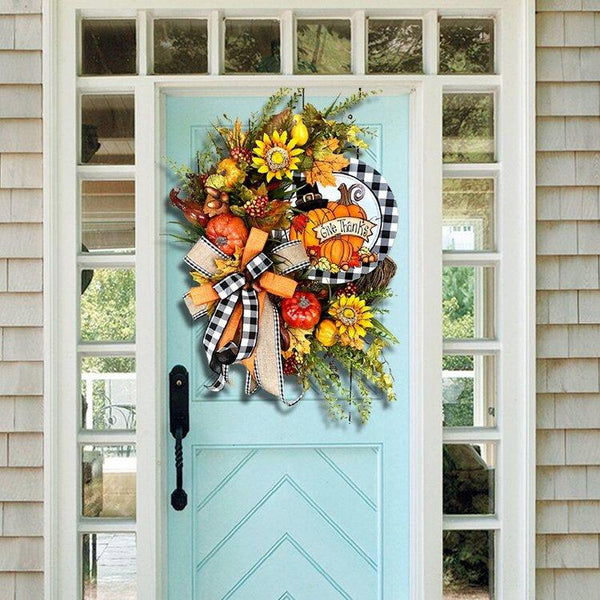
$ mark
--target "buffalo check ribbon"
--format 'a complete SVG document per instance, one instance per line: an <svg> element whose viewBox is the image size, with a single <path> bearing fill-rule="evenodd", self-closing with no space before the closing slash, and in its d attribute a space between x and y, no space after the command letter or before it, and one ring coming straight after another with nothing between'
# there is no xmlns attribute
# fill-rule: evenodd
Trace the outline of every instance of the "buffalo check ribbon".
<svg viewBox="0 0 600 600"><path fill-rule="evenodd" d="M193 288L185 295L185 303L194 319L207 314L207 305L217 302L209 321L203 340L203 345L209 365L217 377L209 387L213 391L220 391L228 380L228 367L235 363L241 363L247 368L246 393L252 393L260 387L284 400L283 373L280 349L279 313L269 298L269 294L286 298L293 297L297 283L285 275L299 269L309 267L309 262L301 242L288 242L278 245L268 257L263 250L269 234L252 227L241 258L240 271L230 274L214 284L207 283ZM206 238L201 238L184 259L187 264L208 278L216 272L215 259L228 257Z"/></svg>

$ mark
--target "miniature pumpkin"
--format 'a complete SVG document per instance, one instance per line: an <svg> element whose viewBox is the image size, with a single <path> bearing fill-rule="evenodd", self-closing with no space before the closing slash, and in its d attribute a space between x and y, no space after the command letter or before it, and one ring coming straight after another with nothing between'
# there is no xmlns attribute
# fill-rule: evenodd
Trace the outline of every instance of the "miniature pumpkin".
<svg viewBox="0 0 600 600"><path fill-rule="evenodd" d="M315 335L316 339L325 347L330 347L334 345L337 341L338 337L338 332L337 328L335 324L331 319L325 319L320 322L316 330Z"/></svg>
<svg viewBox="0 0 600 600"><path fill-rule="evenodd" d="M285 298L281 303L281 313L284 321L291 327L303 329L311 329L318 323L321 313L321 306L319 301L314 293L305 291L296 291L291 298Z"/></svg>
<svg viewBox="0 0 600 600"><path fill-rule="evenodd" d="M241 169L240 169L236 160L232 158L224 158L217 166L217 174L223 177L225 185L228 189L232 188L238 183L242 183L245 178L245 172Z"/></svg>
<svg viewBox="0 0 600 600"><path fill-rule="evenodd" d="M248 230L242 218L229 213L224 213L210 219L206 227L206 236L223 252L228 255L233 255L238 250L242 249L245 245L248 238Z"/></svg>

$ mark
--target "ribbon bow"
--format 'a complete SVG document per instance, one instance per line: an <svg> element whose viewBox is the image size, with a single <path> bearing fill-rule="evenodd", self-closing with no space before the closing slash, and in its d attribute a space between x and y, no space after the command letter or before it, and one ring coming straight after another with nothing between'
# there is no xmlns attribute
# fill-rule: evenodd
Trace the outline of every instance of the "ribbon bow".
<svg viewBox="0 0 600 600"><path fill-rule="evenodd" d="M293 296L297 283L284 275L310 265L301 242L297 241L280 244L272 253L273 260L262 251L269 235L256 228L252 228L241 258L240 271L231 274L214 284L207 283L191 289L185 297L186 304L194 319L207 314L207 304L218 301L207 327L203 340L203 344L211 370L216 374L216 380L209 386L212 391L220 391L227 381L229 365L240 362L247 368L246 393L253 393L259 386L284 400L283 375L280 351L279 316L277 310L270 300L268 294L289 298ZM212 276L216 271L215 259L229 257L204 236L195 245L185 258L186 263L207 277Z"/></svg>

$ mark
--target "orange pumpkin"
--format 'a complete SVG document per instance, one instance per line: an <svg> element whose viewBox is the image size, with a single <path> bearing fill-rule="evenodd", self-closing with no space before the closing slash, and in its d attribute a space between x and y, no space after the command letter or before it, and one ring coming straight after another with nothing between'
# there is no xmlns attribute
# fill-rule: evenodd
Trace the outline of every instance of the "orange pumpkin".
<svg viewBox="0 0 600 600"><path fill-rule="evenodd" d="M333 264L340 265L347 264L350 260L355 250L353 244L346 238L349 236L334 236L321 244L321 255L326 257Z"/></svg>
<svg viewBox="0 0 600 600"><path fill-rule="evenodd" d="M346 184L342 183L338 188L341 194L339 202L332 202L328 203L327 208L331 210L335 216L334 218L349 217L353 217L366 220L367 216L364 210L354 202L352 197L354 191L354 198L359 202L364 196L364 188L359 184L355 184L348 188ZM364 244L364 239L359 236L345 234L344 238L352 244L354 251L358 251Z"/></svg>
<svg viewBox="0 0 600 600"><path fill-rule="evenodd" d="M290 239L294 240L298 239L302 241L305 248L321 245L314 231L315 227L327 222L336 218L332 210L328 208L318 208L309 211L303 215L296 217L292 223L290 230ZM306 217L303 219L298 217Z"/></svg>

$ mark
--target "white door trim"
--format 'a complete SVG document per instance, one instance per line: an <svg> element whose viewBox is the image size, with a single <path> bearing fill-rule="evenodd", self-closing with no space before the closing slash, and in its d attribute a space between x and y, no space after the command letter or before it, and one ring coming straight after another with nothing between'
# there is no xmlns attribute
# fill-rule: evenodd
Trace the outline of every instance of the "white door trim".
<svg viewBox="0 0 600 600"><path fill-rule="evenodd" d="M100 13L97 0L44 0L44 238L45 484L45 584L48 599L75 600L79 592L79 572L71 564L78 556L78 484L73 473L78 473L76 394L76 300L58 291L77 289L78 273L74 254L76 218L71 205L75 194L77 133L72 120L77 113L74 50L77 46L76 7L96 15L142 15L147 8L175 14L166 0L130 1L125 10L120 0L103 0ZM390 84L414 87L412 109L421 125L411 131L412 151L420 153L422 164L413 186L414 197L413 234L427 231L432 240L441 235L441 139L433 133L441 131L441 91L444 86L512 90L511 106L520 116L517 124L522 135L510 172L516 176L514 186L523 200L518 229L511 238L520 257L519 305L523 307L519 351L523 376L514 418L523 424L509 441L513 448L506 460L520 459L516 508L523 512L509 534L516 535L518 583L519 597L533 598L535 530L535 369L534 124L534 2L511 0L442 0L427 2L383 0L377 10L423 16L425 31L437 31L436 8L449 14L499 14L502 20L501 75L477 76L432 76L437 50L431 42L425 46L425 75L376 77L355 75L336 78L336 83L375 88ZM146 600L164 598L166 498L163 462L167 434L161 410L164 400L156 391L163 389L164 366L157 358L164 327L156 294L162 275L158 239L161 209L159 155L154 133L160 130L159 97L162 89L256 84L258 78L214 75L218 57L210 57L213 75L194 77L179 76L145 77L145 54L141 54L140 76L80 78L78 88L87 91L127 90L136 92L136 121L145 125L136 129L136 209L147 211L146 226L138 228L135 263L138 270L137 294L147 300L138 315L137 361L144 373L138 380L139 418L137 436L138 462L138 578ZM415 437L429 440L414 451L411 474L414 489L411 509L413 533L413 599L441 597L441 505L435 498L441 498L441 426L437 426L440 410L440 383L422 366L440 359L442 343L439 310L441 267L440 247L423 242L421 246L412 253L415 297L412 319L413 334L426 341L412 366L411 383L421 385L418 401L411 405ZM312 86L324 77L277 76L263 79L273 85ZM361 8L361 2L332 0L331 8L349 11ZM306 0L301 6L313 14L319 11L319 0ZM359 45L354 52L354 65L364 64L364 50ZM498 138L499 148L505 148L514 129ZM193 0L180 0L181 10L195 10ZM272 5L264 0L247 3L257 10ZM291 12L283 14L284 30L291 31ZM213 36L219 25L214 13L210 14ZM149 211L145 198L155 198L155 211ZM206 3L205 12L222 4L212 0ZM151 102L155 113L141 120ZM284 68L290 69L291 59L284 53ZM134 169L125 168L112 171L133 174ZM503 581L499 581L498 594L501 598ZM355 22L361 21L361 12L355 14ZM142 24L138 38L147 32Z"/></svg>

